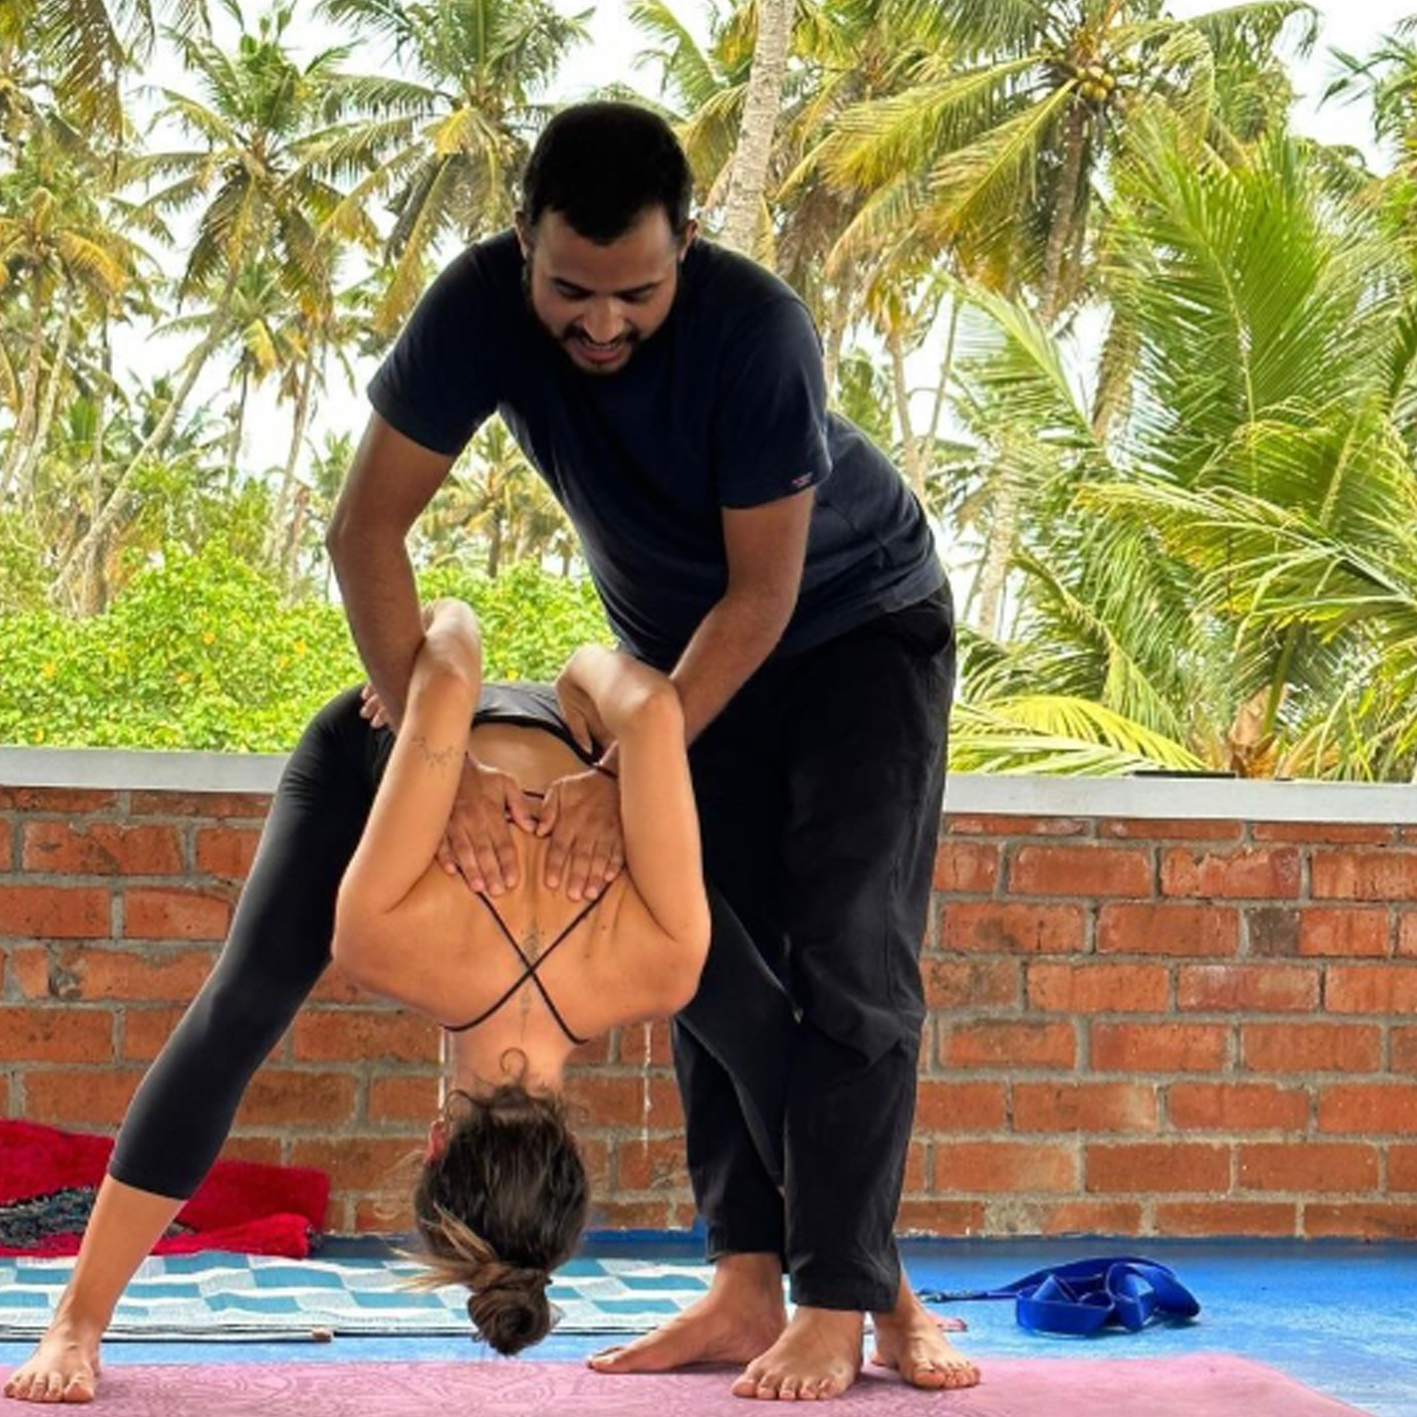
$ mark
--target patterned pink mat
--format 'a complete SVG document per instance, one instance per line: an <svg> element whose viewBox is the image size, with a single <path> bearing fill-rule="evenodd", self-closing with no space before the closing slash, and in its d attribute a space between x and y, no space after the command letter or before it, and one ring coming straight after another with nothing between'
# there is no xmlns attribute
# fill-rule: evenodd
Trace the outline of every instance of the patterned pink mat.
<svg viewBox="0 0 1417 1417"><path fill-rule="evenodd" d="M731 1417L765 1409L727 1393L734 1369L655 1376L609 1377L573 1364L490 1361L455 1363L312 1363L131 1366L109 1363L94 1411L95 1417L273 1417L301 1413L321 1417L424 1417L436 1413L502 1417L541 1417L562 1413L590 1417ZM907 1417L928 1412L950 1417L1048 1417L1063 1411L1155 1417L1362 1417L1358 1409L1314 1392L1264 1364L1223 1354L1199 1354L1169 1359L1001 1359L985 1363L985 1382L973 1390L934 1394L915 1392L881 1370L869 1370L857 1388L819 1410L834 1417ZM54 1409L0 1402L4 1417Z"/></svg>

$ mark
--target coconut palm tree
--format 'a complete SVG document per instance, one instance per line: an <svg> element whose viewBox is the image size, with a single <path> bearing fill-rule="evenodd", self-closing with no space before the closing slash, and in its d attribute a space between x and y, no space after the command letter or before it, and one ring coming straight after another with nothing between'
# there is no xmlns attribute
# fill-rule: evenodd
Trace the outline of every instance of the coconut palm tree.
<svg viewBox="0 0 1417 1417"><path fill-rule="evenodd" d="M547 0L423 0L410 4L381 0L321 0L321 14L387 46L391 74L361 78L350 89L351 102L366 118L330 139L319 154L322 170L353 185L327 217L333 230L355 235L375 198L387 197L394 220L385 248L394 270L375 318L377 328L387 335L399 326L421 291L439 238L449 234L464 242L509 223L515 205L514 184L530 151L530 140L546 115L544 92L567 53L586 38L588 12L564 16Z"/></svg>

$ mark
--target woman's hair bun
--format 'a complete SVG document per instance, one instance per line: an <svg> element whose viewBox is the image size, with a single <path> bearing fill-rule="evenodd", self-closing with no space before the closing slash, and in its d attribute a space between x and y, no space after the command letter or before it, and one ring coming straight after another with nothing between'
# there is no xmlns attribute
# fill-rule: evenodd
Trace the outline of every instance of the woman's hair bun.
<svg viewBox="0 0 1417 1417"><path fill-rule="evenodd" d="M467 1302L467 1311L479 1335L500 1354L511 1355L540 1341L550 1330L552 1318L547 1291L551 1276L546 1271L494 1263L485 1267L494 1273L473 1280L473 1291Z"/></svg>

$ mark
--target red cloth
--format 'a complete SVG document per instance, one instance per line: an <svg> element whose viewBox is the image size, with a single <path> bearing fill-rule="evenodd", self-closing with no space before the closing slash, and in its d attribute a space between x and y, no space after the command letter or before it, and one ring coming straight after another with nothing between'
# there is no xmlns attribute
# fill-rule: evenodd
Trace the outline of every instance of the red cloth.
<svg viewBox="0 0 1417 1417"><path fill-rule="evenodd" d="M311 1233L322 1227L330 1188L329 1176L321 1170L236 1161L219 1161L176 1218L198 1233L161 1239L153 1252L161 1254L214 1250L304 1258L309 1253ZM114 1142L108 1137L66 1132L31 1122L0 1119L0 1205L31 1198L66 1188L99 1186ZM53 1235L34 1247L21 1250L0 1246L0 1253L59 1256L77 1253L80 1234Z"/></svg>

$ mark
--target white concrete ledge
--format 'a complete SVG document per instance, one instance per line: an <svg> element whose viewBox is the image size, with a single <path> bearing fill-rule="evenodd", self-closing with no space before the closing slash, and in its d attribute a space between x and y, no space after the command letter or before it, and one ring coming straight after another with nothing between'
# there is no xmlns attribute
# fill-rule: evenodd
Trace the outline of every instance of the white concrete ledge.
<svg viewBox="0 0 1417 1417"><path fill-rule="evenodd" d="M961 774L950 778L946 805L951 814L1013 814L1044 817L1104 817L1381 824L1417 824L1417 786L1146 777L1113 779ZM0 747L0 787L53 787L231 792L271 792L287 755Z"/></svg>

